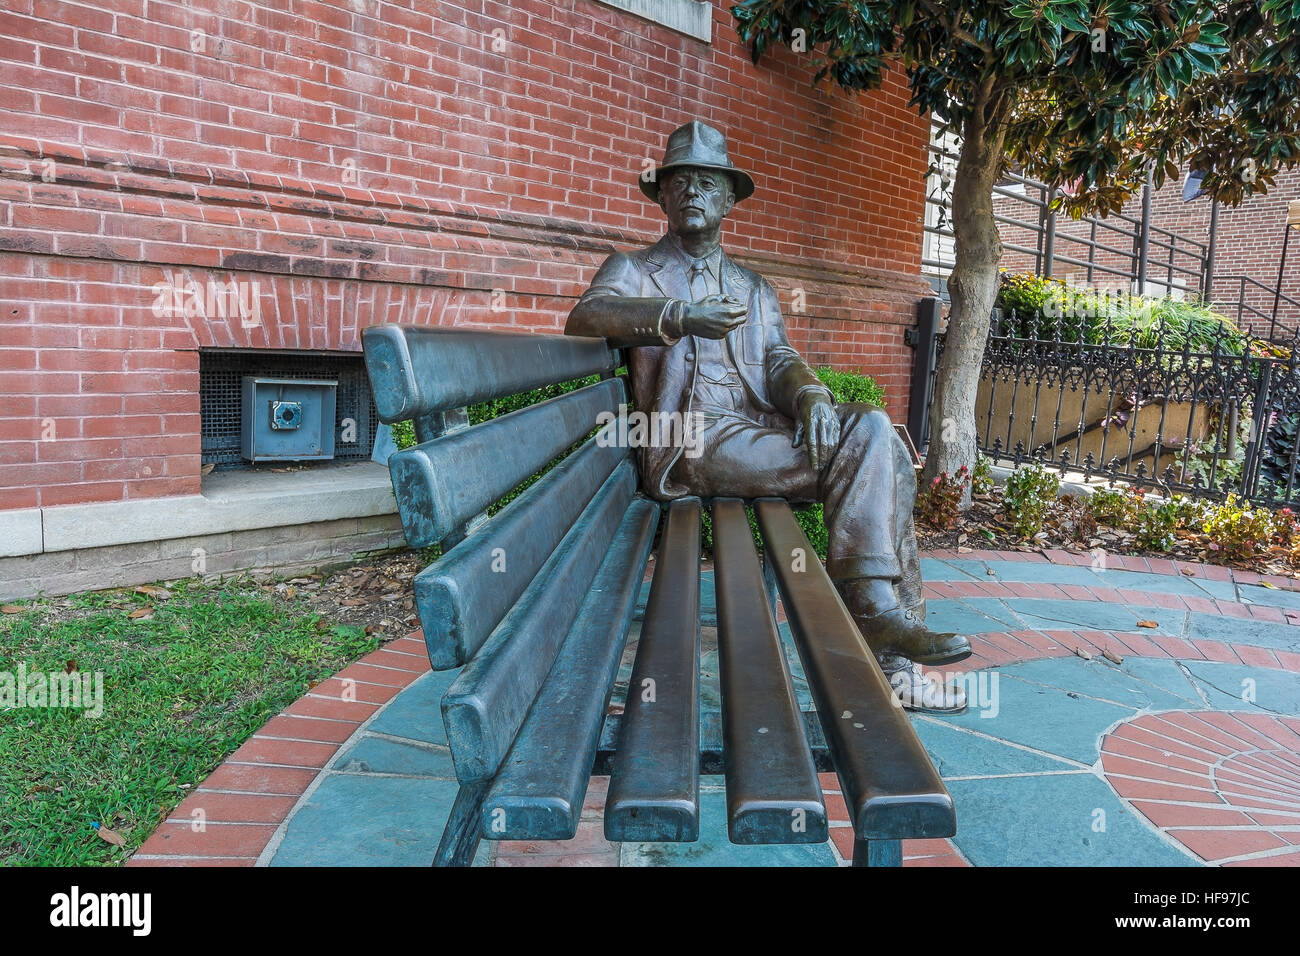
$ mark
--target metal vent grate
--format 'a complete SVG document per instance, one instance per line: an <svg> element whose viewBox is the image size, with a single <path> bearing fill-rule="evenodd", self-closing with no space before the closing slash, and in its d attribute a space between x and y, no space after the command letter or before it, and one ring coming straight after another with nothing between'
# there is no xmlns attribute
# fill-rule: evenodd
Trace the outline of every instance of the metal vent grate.
<svg viewBox="0 0 1300 956"><path fill-rule="evenodd" d="M241 388L244 374L271 377L337 379L335 460L369 460L373 449L378 419L361 354L296 354L256 351L215 351L201 350L200 361L201 458L203 464L215 464L222 468L252 466L241 457ZM345 441L344 428L348 419L355 423L355 441Z"/></svg>

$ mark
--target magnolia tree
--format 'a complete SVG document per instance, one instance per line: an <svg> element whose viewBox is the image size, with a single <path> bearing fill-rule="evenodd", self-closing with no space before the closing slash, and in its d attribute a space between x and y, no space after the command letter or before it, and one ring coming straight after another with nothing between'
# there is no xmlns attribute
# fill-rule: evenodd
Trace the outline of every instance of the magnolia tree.
<svg viewBox="0 0 1300 956"><path fill-rule="evenodd" d="M977 448L974 409L981 361L997 290L997 267L1002 252L991 202L994 185L1012 162L1026 175L1069 190L1056 203L1071 215L1115 212L1149 178L1155 188L1185 165L1205 173L1202 191L1232 206L1271 184L1277 169L1300 162L1300 0L1230 3L1049 0L1002 3L952 3L936 0L845 2L834 0L744 0L731 9L755 62L776 43L818 57L817 79L853 91L875 88L889 68L907 72L914 107L934 115L962 143L950 195L956 259L948 284L952 305L931 413L925 478L973 466Z"/></svg>

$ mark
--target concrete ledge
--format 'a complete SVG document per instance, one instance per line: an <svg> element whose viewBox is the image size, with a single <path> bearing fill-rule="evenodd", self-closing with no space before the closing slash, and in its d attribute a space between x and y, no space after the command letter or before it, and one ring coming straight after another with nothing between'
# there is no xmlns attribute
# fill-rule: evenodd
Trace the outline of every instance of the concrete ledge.
<svg viewBox="0 0 1300 956"><path fill-rule="evenodd" d="M4 557L40 553L43 549L42 511L38 508L0 511L0 557Z"/></svg>
<svg viewBox="0 0 1300 956"><path fill-rule="evenodd" d="M397 515L379 515L168 539L0 558L0 600L26 599L39 595L49 596L189 578L205 579L248 570L271 570L284 574L353 561L365 553L405 547L405 540Z"/></svg>
<svg viewBox="0 0 1300 956"><path fill-rule="evenodd" d="M47 553L222 534L241 531L396 514L397 507L386 466L372 462L356 462L281 474L267 471L234 471L207 475L200 495L54 506L39 510L41 529L34 539L29 528L25 540L36 545L25 551L1 550L0 555ZM26 514L30 512L0 512L0 522L10 514ZM7 527L0 523L0 535Z"/></svg>

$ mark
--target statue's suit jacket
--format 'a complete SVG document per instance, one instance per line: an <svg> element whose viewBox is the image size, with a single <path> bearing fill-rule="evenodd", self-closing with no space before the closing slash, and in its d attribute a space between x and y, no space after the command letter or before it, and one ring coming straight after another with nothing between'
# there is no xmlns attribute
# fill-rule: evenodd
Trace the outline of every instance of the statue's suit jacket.
<svg viewBox="0 0 1300 956"><path fill-rule="evenodd" d="M612 346L630 348L629 365L636 407L641 411L689 415L695 389L696 349L694 336L686 336L669 346L658 332L660 319L672 300L693 301L686 270L668 235L654 245L631 253L615 253L602 264L589 288L570 313L565 330L567 334L605 338ZM720 258L723 292L747 304L746 321L726 336L724 343L742 381L750 407L748 411L759 426L780 428L793 432L799 395L812 388L821 391L830 401L830 394L788 340L776 293L760 275L731 261L724 252ZM642 474L647 493L662 500L688 495L691 490L674 483L669 474L682 453L683 447L647 447L640 449Z"/></svg>

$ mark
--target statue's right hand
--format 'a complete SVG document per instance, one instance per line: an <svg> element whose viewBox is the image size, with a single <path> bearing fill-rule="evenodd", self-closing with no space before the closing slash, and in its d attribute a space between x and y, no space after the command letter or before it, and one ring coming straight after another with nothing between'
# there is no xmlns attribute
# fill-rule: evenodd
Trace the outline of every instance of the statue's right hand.
<svg viewBox="0 0 1300 956"><path fill-rule="evenodd" d="M734 329L744 323L747 312L747 305L733 297L713 294L695 303L688 303L683 315L682 324L684 333L711 339L721 339Z"/></svg>

